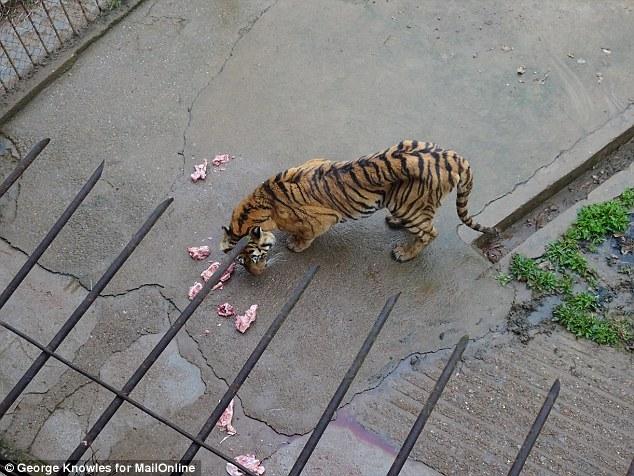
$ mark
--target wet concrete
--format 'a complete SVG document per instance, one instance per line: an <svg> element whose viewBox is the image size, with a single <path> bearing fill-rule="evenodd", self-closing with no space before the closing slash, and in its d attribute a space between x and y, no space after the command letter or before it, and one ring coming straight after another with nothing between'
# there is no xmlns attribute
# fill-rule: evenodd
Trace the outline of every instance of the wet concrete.
<svg viewBox="0 0 634 476"><path fill-rule="evenodd" d="M624 111L633 92L629 81L634 63L628 59L630 5L624 1L580 8L575 1L517 9L500 2L465 6L440 2L423 7L416 2L217 2L156 0L141 7L85 53L73 67L3 128L23 154L34 141L49 135L53 142L20 181L20 189L1 202L0 237L29 253L96 165L106 158L104 177L41 261L45 268L74 276L88 289L157 203L171 195L176 201L106 290L103 303L106 322L100 347L84 337L82 360L102 372L109 359L108 335L121 336L119 352L135 352L141 338L122 318L106 311L144 291L162 319L144 313L134 329L155 324L151 333L160 333L187 303L186 292L204 266L187 257L186 246L208 244L215 250L233 205L263 178L314 156L347 159L378 150L404 138L428 139L458 150L471 161L477 178L471 205L473 212L505 193L592 130ZM451 347L465 333L479 339L502 325L513 299L513 290L497 286L487 262L456 235L458 221L450 199L438 216L439 238L415 261L398 265L389 256L390 247L403 236L385 227L382 213L361 222L342 224L300 255L288 252L282 235L268 272L258 279L239 271L223 291L213 293L191 319L178 342L178 354L196 369L175 357L190 383L157 391L185 394L170 400L166 414L198 427L242 364L308 265L316 262L322 269L240 392L244 436L222 443L229 450L271 455L287 437L310 432L389 294L402 290L402 296L346 399L374 387L411 354ZM100 445L111 456L177 456L187 443L147 422L133 427L114 423L119 432ZM31 432L5 431L15 445L27 449L65 396L54 384L51 412L28 406L16 417L33 420ZM68 421L68 435L75 435L74 410L84 432L92 415L84 402L98 390L74 380L67 412L58 411L53 418ZM257 324L243 336L214 314L215 305L226 300L243 309L256 302L260 307ZM204 183L192 184L188 177L194 164L223 151L238 156L221 172L213 172ZM523 83L515 72L519 63L528 67ZM223 474L216 458L207 474ZM124 378L132 368L122 368L113 378ZM566 55L571 52L587 61L582 65ZM10 160L1 160L2 171L9 171ZM594 73L600 69L604 80L598 84ZM6 376L3 389L17 377ZM33 323L22 317L24 329ZM611 56L600 51L610 45ZM200 394L200 378L207 388Z"/></svg>

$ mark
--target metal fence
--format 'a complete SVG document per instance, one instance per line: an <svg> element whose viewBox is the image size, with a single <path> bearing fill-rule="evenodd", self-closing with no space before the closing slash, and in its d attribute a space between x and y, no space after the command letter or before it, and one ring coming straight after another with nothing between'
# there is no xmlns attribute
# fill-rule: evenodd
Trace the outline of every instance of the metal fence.
<svg viewBox="0 0 634 476"><path fill-rule="evenodd" d="M10 0L0 8L0 95L7 93L22 79L26 77L51 54L58 50L72 37L76 36L102 13L111 9L118 4L121 0Z"/></svg>
<svg viewBox="0 0 634 476"><path fill-rule="evenodd" d="M113 387L55 352L67 336L170 205L173 199L169 198L158 205L48 344L42 344L11 324L0 320L0 326L37 347L41 352L29 368L0 403L0 420L51 357L113 393L114 398L67 459L68 464L78 462L124 402L129 403L188 439L192 443L179 461L183 465L190 464L200 448L206 449L225 461L233 464L249 476L256 476L228 455L204 442L259 360L318 271L318 267L311 266L292 292L213 411L195 435L128 396L209 293L216 283L210 279L188 305L121 389ZM307 463L387 320L400 295L396 294L388 299L352 363L290 471L288 476L299 476ZM465 335L458 343L398 453L387 475L394 476L399 474L469 342ZM102 161L0 296L0 310L3 307L98 181L104 168ZM560 385L557 379L552 386L538 415L528 433L508 474L512 476L519 475L559 394ZM48 138L37 144L0 186L0 198L33 162L48 143ZM217 276L223 275L248 243L248 237L243 237L218 268ZM632 473L634 462L628 474ZM22 474L14 471L8 474ZM174 476L182 474L175 471Z"/></svg>

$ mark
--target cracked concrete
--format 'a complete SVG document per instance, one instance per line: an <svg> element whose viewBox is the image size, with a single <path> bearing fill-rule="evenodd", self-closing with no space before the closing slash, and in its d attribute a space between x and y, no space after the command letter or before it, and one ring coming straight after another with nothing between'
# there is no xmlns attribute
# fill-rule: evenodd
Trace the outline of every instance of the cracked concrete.
<svg viewBox="0 0 634 476"><path fill-rule="evenodd" d="M32 273L41 280L11 299L13 316L44 340L99 277L154 207L169 194L176 200L106 289L64 349L77 364L121 383L131 372L134 364L188 303L186 292L204 266L188 258L186 246L208 244L215 250L233 205L262 179L316 155L348 160L407 138L429 139L462 152L471 161L477 178L470 209L479 210L513 190L573 146L605 122L626 112L632 92L631 5L625 2L578 6L578 2L519 7L496 1L467 5L435 1L424 7L411 0L383 2L203 1L158 0L141 6L80 57L74 66L3 127L21 154L43 136L53 141L0 204L0 245L15 264L0 263L1 285L11 276L24 251L30 253L99 161L106 159L105 175ZM404 235L386 228L381 214L362 221L340 225L301 255L288 252L282 235L266 274L257 279L239 270L222 291L212 292L165 355L164 380L150 377L138 396L195 433L233 378L309 264L319 263L321 270L240 391L236 404L237 435L219 446L233 455L250 451L269 457L272 475L286 466L314 426L388 295L400 290L403 294L344 402L344 415L355 403L379 392L410 359L451 348L464 333L484 343L502 325L514 297L513 290L499 287L487 262L456 235L456 212L450 199L438 214L439 238L413 263L395 264L388 251ZM35 383L11 415L0 422L3 440L44 457L48 448L64 453L51 429L67 421L67 435L77 443L109 396L83 378L52 364L44 384ZM188 443L177 434L124 406L94 450L115 457L178 458ZM349 439L346 452L359 455L345 471L372 474L372 463L383 469L394 449L377 451L376 442L350 437L358 428L340 427L337 420L314 464L334 458L338 442ZM228 300L240 309L259 303L258 321L246 335L237 334L229 322L216 316L215 305ZM0 379L5 394L34 352L0 332L16 366ZM223 151L237 156L223 171L211 170L206 182L190 183L192 165ZM224 474L216 457L200 451L205 474ZM2 156L0 174L7 174L15 162ZM517 65L527 65L525 83L518 82ZM215 429L208 441L219 445L224 435ZM411 462L415 474L435 473ZM599 85L594 74L600 69L605 79ZM59 313L47 308L59 301Z"/></svg>

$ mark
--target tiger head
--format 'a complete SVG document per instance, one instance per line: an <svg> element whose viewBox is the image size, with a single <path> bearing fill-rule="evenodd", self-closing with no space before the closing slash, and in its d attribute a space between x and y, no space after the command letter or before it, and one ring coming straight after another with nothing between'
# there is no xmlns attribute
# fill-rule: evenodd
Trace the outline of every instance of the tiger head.
<svg viewBox="0 0 634 476"><path fill-rule="evenodd" d="M246 268L248 272L255 275L259 275L263 272L267 265L268 258L267 256L270 249L275 243L276 239L273 233L262 230L260 226L255 226L249 230L249 242L241 254L235 259ZM223 226L224 236L219 248L225 253L230 251L242 237L235 234L230 225L229 227Z"/></svg>

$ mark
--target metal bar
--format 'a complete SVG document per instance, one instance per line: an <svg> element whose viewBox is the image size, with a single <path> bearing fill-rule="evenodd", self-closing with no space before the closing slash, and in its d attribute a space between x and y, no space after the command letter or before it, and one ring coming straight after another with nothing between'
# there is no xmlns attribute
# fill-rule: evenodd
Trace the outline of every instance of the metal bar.
<svg viewBox="0 0 634 476"><path fill-rule="evenodd" d="M35 66L35 63L28 49L24 43L13 22L10 17L7 17L8 22L19 41L21 45L28 57L32 65Z"/></svg>
<svg viewBox="0 0 634 476"><path fill-rule="evenodd" d="M26 156L6 178L0 185L0 198L4 195L13 184L24 172L47 145L51 140L47 138L40 141L30 150Z"/></svg>
<svg viewBox="0 0 634 476"><path fill-rule="evenodd" d="M11 66L15 72L18 78L19 79L23 79L22 78L19 72L5 47L3 43L0 38L0 47L6 56Z"/></svg>
<svg viewBox="0 0 634 476"><path fill-rule="evenodd" d="M60 4L61 7L65 16L74 35L78 35L78 32L76 31L74 26L63 3L63 0L59 0Z"/></svg>
<svg viewBox="0 0 634 476"><path fill-rule="evenodd" d="M460 339L442 372L427 400L398 453L396 458L388 472L388 476L395 476L399 474L429 418L434 408L451 376L465 349L469 338L465 335Z"/></svg>
<svg viewBox="0 0 634 476"><path fill-rule="evenodd" d="M560 388L560 384L559 379L556 379L551 388L522 446L507 476L518 476L522 470L525 463L546 421L559 394Z"/></svg>
<svg viewBox="0 0 634 476"><path fill-rule="evenodd" d="M208 279L203 288L182 312L178 318L167 331L138 368L125 384L121 391L124 395L129 395L179 331L185 324L216 283L214 279ZM71 465L77 463L105 426L123 403L125 401L118 395L110 404L87 433L82 441L71 454L66 462ZM236 245L218 269L217 276L222 276L237 257L243 250L249 242L249 236L244 236ZM62 470L57 475L64 475L68 473Z"/></svg>
<svg viewBox="0 0 634 476"><path fill-rule="evenodd" d="M50 52L47 47L33 21L31 17L31 14L28 10L24 4L23 0L20 2L23 9L36 34L46 53L49 56Z"/></svg>
<svg viewBox="0 0 634 476"><path fill-rule="evenodd" d="M344 397L352 382L365 359L392 310L400 294L399 292L387 300L382 310L350 367L328 405L291 470L288 476L299 476L318 443L326 428Z"/></svg>
<svg viewBox="0 0 634 476"><path fill-rule="evenodd" d="M99 280L49 343L47 349L54 351L60 345L103 290L141 242L172 202L174 198L169 198L160 204L152 213L141 227L111 264ZM50 356L45 353L41 353L0 404L0 417L1 419L11 406L45 364Z"/></svg>
<svg viewBox="0 0 634 476"><path fill-rule="evenodd" d="M103 161L97 168L52 227L44 238L38 245L18 272L0 296L0 310L5 305L7 301L36 263L62 229L79 206L98 181L101 176L104 165Z"/></svg>
<svg viewBox="0 0 634 476"><path fill-rule="evenodd" d="M295 288L288 299L263 336L217 405L197 435L197 439L204 441L209 435L227 407L235 396L280 328L312 280L318 270L318 266L311 266L306 273L301 281ZM192 443L179 462L185 466L192 461L196 454L200 446L196 443ZM179 476L183 473L179 471L172 473L172 476Z"/></svg>
<svg viewBox="0 0 634 476"><path fill-rule="evenodd" d="M248 470L235 462L233 458L210 446L192 434L146 407L142 404L124 394L119 390L90 373L80 368L68 360L45 347L45 346L10 324L0 320L0 326L19 336L51 357L64 364L68 367L113 393L153 418L159 421L177 432L188 439L197 443L204 448L228 462L237 466L251 476L256 476Z"/></svg>
<svg viewBox="0 0 634 476"><path fill-rule="evenodd" d="M90 21L85 10L85 8L83 4L83 0L77 0L77 2L81 10L82 14L85 19L87 23L87 24L91 22Z"/></svg>
<svg viewBox="0 0 634 476"><path fill-rule="evenodd" d="M56 27L52 18L51 17L47 7L46 8L45 0L41 0L40 2L42 5L44 12L45 12L48 19L61 46L63 43L60 35Z"/></svg>

